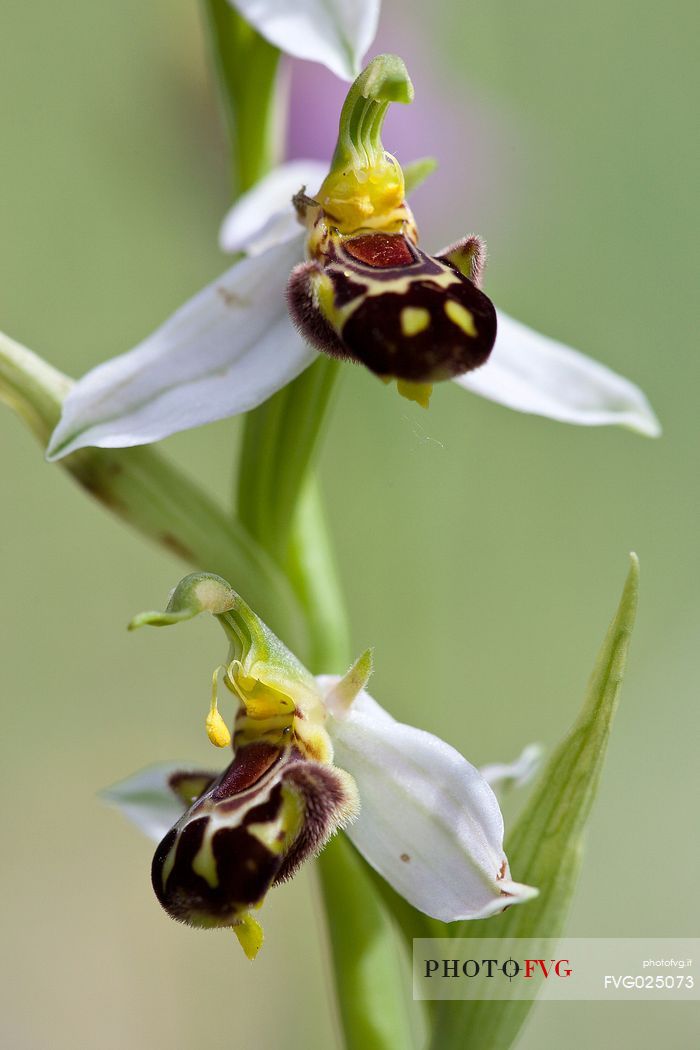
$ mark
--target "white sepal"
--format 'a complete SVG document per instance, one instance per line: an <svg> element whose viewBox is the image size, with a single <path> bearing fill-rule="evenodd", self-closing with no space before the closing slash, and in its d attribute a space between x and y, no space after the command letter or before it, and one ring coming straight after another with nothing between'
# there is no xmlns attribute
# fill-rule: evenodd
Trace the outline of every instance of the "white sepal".
<svg viewBox="0 0 700 1050"><path fill-rule="evenodd" d="M574 424L591 426L617 424L653 437L661 433L660 425L646 397L636 385L598 362L567 346L539 333L498 311L498 334L491 356L482 368L456 378L455 382L472 392L516 410Z"/></svg>
<svg viewBox="0 0 700 1050"><path fill-rule="evenodd" d="M267 40L285 52L296 57L322 63L343 80L352 80L360 71L361 60L375 36L381 0L263 0L228 0Z"/></svg>
<svg viewBox="0 0 700 1050"><path fill-rule="evenodd" d="M140 830L155 842L160 842L165 835L186 811L187 806L169 786L170 777L183 769L183 763L161 763L146 768L131 776L100 792L101 798L118 809Z"/></svg>
<svg viewBox="0 0 700 1050"><path fill-rule="evenodd" d="M308 195L313 197L328 172L328 164L315 160L295 160L282 165L273 170L239 198L224 218L219 235L219 245L224 252L244 252L249 255L257 255L277 245L298 237L299 241L298 261L303 258L302 231L292 204L292 197L304 187Z"/></svg>
<svg viewBox="0 0 700 1050"><path fill-rule="evenodd" d="M350 772L356 780L361 802L360 817L346 832L370 864L414 907L445 922L487 916L535 895L537 890L511 882L503 845L503 822L496 796L480 773L456 750L432 734L395 721L364 691L346 712L330 713L328 728L334 744L336 764ZM337 679L325 678L318 680L323 690L329 693Z"/></svg>
<svg viewBox="0 0 700 1050"><path fill-rule="evenodd" d="M300 374L317 356L290 325L284 292L289 273L300 257L300 242L293 240L259 256L241 261L186 303L138 347L96 367L78 381L65 399L62 416L50 440L47 457L55 460L83 446L124 447L153 442L174 433L246 411L256 407Z"/></svg>
<svg viewBox="0 0 700 1050"><path fill-rule="evenodd" d="M541 744L533 743L526 746L518 757L512 763L492 763L480 768L480 772L492 788L508 786L521 787L530 782L536 774L541 766L544 749Z"/></svg>

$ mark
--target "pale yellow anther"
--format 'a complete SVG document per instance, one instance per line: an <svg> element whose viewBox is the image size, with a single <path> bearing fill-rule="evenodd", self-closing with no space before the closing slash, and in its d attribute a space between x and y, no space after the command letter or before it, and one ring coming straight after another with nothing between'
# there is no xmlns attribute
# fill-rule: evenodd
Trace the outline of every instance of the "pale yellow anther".
<svg viewBox="0 0 700 1050"><path fill-rule="evenodd" d="M239 661L235 660L229 665L224 679L226 684L241 700L246 710L246 714L253 719L265 720L283 715L293 716L295 709L295 703L289 695L254 677L245 674Z"/></svg>
<svg viewBox="0 0 700 1050"><path fill-rule="evenodd" d="M213 674L212 681L212 688L210 709L206 719L206 732L211 743L220 748L224 748L229 746L231 742L231 734L218 709L217 687L218 683L218 674L222 667L217 667Z"/></svg>
<svg viewBox="0 0 700 1050"><path fill-rule="evenodd" d="M401 379L397 379L397 389L399 394L408 400L416 402L422 407L428 409L433 387L433 383L417 383Z"/></svg>
<svg viewBox="0 0 700 1050"><path fill-rule="evenodd" d="M232 926L233 931L236 935L240 944L249 960L254 960L263 944L264 938L264 933L261 924L248 912L244 912L240 917L239 922Z"/></svg>

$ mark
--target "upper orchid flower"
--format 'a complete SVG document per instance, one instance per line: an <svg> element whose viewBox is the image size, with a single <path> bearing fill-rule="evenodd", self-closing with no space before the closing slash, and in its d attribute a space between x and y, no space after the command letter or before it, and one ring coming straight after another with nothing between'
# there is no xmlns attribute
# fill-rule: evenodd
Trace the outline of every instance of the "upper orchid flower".
<svg viewBox="0 0 700 1050"><path fill-rule="evenodd" d="M402 168L383 148L379 134L390 101L410 102L413 90L400 58L380 55L352 85L341 116L338 145L329 171L317 162L294 162L272 172L239 201L223 223L222 244L227 250L247 253L247 257L187 303L138 347L91 370L69 393L47 453L52 460L86 445L117 447L152 442L175 432L252 409L300 374L316 357L317 350L361 362L382 378L397 378L400 392L426 406L433 382L453 377L460 386L515 409L581 425L620 424L654 437L661 429L643 393L633 384L602 365L498 312L479 287L485 254L479 237L469 236L431 258L418 247L416 225L405 198L426 167ZM298 330L289 320L286 297ZM321 185L313 196L306 189Z"/></svg>
<svg viewBox="0 0 700 1050"><path fill-rule="evenodd" d="M262 944L262 930L251 914L272 886L290 877L306 858L318 852L337 829L346 826L351 839L372 866L415 907L443 921L484 917L532 897L537 891L512 881L503 849L503 822L498 803L486 779L453 748L429 733L397 722L363 690L371 671L371 656L365 653L344 677L313 677L220 577L196 572L177 586L164 613L144 613L131 624L171 625L208 610L219 620L231 644L226 663L215 671L211 705L205 724L211 742L227 748L232 738L218 708L216 690L218 673L239 704L234 724L232 760L222 772L184 771L165 765L153 767L112 788L106 795L158 843L152 866L153 886L159 901L172 917L199 927L232 927L250 958Z"/></svg>

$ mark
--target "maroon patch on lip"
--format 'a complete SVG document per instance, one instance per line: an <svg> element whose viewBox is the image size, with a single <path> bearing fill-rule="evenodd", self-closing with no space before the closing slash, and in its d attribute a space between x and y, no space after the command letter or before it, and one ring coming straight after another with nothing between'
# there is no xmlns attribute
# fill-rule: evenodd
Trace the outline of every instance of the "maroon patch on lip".
<svg viewBox="0 0 700 1050"><path fill-rule="evenodd" d="M381 233L363 235L344 241L343 247L348 254L360 262L372 267L383 268L404 267L412 264L415 260L405 237L398 235L392 235Z"/></svg>
<svg viewBox="0 0 700 1050"><path fill-rule="evenodd" d="M242 746L236 752L233 761L212 793L211 797L214 802L231 797L253 786L272 766L279 758L281 753L280 748L264 743L254 743Z"/></svg>

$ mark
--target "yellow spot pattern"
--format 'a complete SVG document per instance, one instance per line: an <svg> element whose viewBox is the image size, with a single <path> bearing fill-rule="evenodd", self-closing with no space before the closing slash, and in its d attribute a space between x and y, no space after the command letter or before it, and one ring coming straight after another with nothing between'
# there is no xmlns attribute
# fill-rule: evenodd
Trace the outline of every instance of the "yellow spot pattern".
<svg viewBox="0 0 700 1050"><path fill-rule="evenodd" d="M459 303L452 299L448 299L445 304L445 312L449 319L470 337L475 338L478 334L475 324L473 315L469 310Z"/></svg>
<svg viewBox="0 0 700 1050"><path fill-rule="evenodd" d="M427 309L420 307L409 307L402 308L400 316L400 322L403 335L407 337L415 336L428 328L430 324L430 315Z"/></svg>

